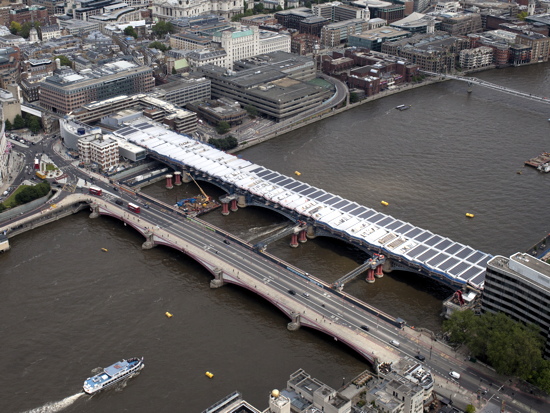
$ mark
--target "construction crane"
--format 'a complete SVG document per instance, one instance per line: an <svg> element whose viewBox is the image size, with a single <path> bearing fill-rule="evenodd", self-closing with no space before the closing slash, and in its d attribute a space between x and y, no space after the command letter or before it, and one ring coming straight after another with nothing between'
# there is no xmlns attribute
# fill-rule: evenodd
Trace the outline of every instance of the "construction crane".
<svg viewBox="0 0 550 413"><path fill-rule="evenodd" d="M193 181L196 184L204 198L204 202L209 202L211 199L205 192L201 187L190 173L187 173L187 174Z"/></svg>

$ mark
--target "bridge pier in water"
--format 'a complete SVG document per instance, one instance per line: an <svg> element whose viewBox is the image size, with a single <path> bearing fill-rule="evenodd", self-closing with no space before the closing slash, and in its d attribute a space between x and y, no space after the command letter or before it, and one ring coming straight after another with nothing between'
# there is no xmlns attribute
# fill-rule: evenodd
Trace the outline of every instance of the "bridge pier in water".
<svg viewBox="0 0 550 413"><path fill-rule="evenodd" d="M222 200L222 215L226 216L229 215L229 202L223 202Z"/></svg>
<svg viewBox="0 0 550 413"><path fill-rule="evenodd" d="M292 321L287 324L287 329L290 331L295 331L299 329L301 325L300 319L301 317L299 313L295 313L293 312L291 313Z"/></svg>
<svg viewBox="0 0 550 413"><path fill-rule="evenodd" d="M90 204L91 214L90 212L89 218L97 218L100 216L99 211L99 205L95 203Z"/></svg>
<svg viewBox="0 0 550 413"><path fill-rule="evenodd" d="M236 212L238 210L237 199L232 199L230 203L230 209L232 212Z"/></svg>
<svg viewBox="0 0 550 413"><path fill-rule="evenodd" d="M154 248L156 245L156 244L154 240L154 234L152 231L148 230L146 230L146 231L143 235L145 236L146 240L142 245L142 249L144 249L145 250Z"/></svg>
<svg viewBox="0 0 550 413"><path fill-rule="evenodd" d="M300 243L304 243L307 242L307 234L306 230L303 230L299 232L299 236L298 240Z"/></svg>
<svg viewBox="0 0 550 413"><path fill-rule="evenodd" d="M237 204L239 208L245 208L247 206L246 197L245 195L239 195L237 199Z"/></svg>
<svg viewBox="0 0 550 413"><path fill-rule="evenodd" d="M183 171L182 169L182 183L187 183L185 184L192 182L192 179L188 171L184 169Z"/></svg>
<svg viewBox="0 0 550 413"><path fill-rule="evenodd" d="M175 184L176 186L180 186L182 184L181 177L181 172L175 172L174 174L175 180Z"/></svg>
<svg viewBox="0 0 550 413"><path fill-rule="evenodd" d="M295 231L291 236L290 247L295 248L297 248L299 246L298 239L298 235Z"/></svg>
<svg viewBox="0 0 550 413"><path fill-rule="evenodd" d="M214 276L214 278L210 283L210 288L219 288L223 286L224 284L223 276L223 272L220 268L215 268L212 272Z"/></svg>
<svg viewBox="0 0 550 413"><path fill-rule="evenodd" d="M375 282L374 273L374 269L370 268L367 271L367 275L366 282L369 283L373 283Z"/></svg>
<svg viewBox="0 0 550 413"><path fill-rule="evenodd" d="M172 189L173 187L172 179L173 175L169 174L167 175L166 176L166 188L168 189Z"/></svg>

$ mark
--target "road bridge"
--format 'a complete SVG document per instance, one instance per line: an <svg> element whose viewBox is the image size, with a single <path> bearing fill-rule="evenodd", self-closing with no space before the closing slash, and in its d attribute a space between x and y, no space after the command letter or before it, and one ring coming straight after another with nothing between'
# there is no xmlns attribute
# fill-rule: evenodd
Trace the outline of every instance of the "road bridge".
<svg viewBox="0 0 550 413"><path fill-rule="evenodd" d="M371 255L382 254L386 257L384 271L388 272L394 269L416 272L433 278L455 288L460 288L466 285L479 290L483 288L486 265L490 255L413 225L292 178L216 149L211 146L146 122L128 126L112 133L124 139L146 148L151 156L186 174L191 173L195 179L209 182L221 188L231 195L231 210L236 211L239 207L258 206L274 210L295 222L302 221L306 223L301 240L318 236L333 237L351 244ZM229 213L228 205L222 206L223 213Z"/></svg>
<svg viewBox="0 0 550 413"><path fill-rule="evenodd" d="M420 71L423 73L431 76L438 77L446 79L451 79L466 82L470 85L474 84L480 86L505 93L515 96L524 98L541 103L550 104L550 98L536 95L520 91L483 80L473 77L462 76L447 74L438 73L426 71Z"/></svg>
<svg viewBox="0 0 550 413"><path fill-rule="evenodd" d="M0 225L0 232L5 232L9 238L47 222L55 221L60 213L66 215L77 211L87 204L91 210L91 219L104 215L118 219L144 236L142 248L148 249L161 245L180 251L198 262L212 274L211 288L218 288L227 283L236 284L261 296L289 317L288 330L295 330L302 326L313 328L331 336L337 341L341 341L359 353L377 369L381 364L397 362L400 357L397 352L389 349L363 327L369 325L379 333L386 342L397 337L402 325L402 320L396 319L347 294L333 290L328 284L269 254L257 252L252 245L199 219L187 216L179 210L143 194L141 202L147 201L150 207L135 213L115 203L120 197L105 191L101 196L63 193L62 198L57 200L55 206L46 205L28 216Z"/></svg>

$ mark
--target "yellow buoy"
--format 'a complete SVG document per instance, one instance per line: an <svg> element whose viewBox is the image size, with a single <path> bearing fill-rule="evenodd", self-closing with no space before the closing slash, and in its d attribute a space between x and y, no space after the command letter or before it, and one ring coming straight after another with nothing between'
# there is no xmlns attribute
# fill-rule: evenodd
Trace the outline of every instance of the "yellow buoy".
<svg viewBox="0 0 550 413"><path fill-rule="evenodd" d="M105 248L101 248L101 249L103 252L107 252L109 251Z"/></svg>
<svg viewBox="0 0 550 413"><path fill-rule="evenodd" d="M389 203L385 201L381 201L381 204L385 206L388 206L389 204Z"/></svg>
<svg viewBox="0 0 550 413"><path fill-rule="evenodd" d="M293 172L296 174L294 175L300 176L301 174L301 172L297 171Z"/></svg>
<svg viewBox="0 0 550 413"><path fill-rule="evenodd" d="M213 373L207 371L205 374L207 377L211 379L214 376Z"/></svg>
<svg viewBox="0 0 550 413"><path fill-rule="evenodd" d="M167 318L172 318L173 316L170 312L166 312L165 314Z"/></svg>
<svg viewBox="0 0 550 413"><path fill-rule="evenodd" d="M466 213L466 215L465 213L466 217L473 218L474 216L474 214L470 213Z"/></svg>

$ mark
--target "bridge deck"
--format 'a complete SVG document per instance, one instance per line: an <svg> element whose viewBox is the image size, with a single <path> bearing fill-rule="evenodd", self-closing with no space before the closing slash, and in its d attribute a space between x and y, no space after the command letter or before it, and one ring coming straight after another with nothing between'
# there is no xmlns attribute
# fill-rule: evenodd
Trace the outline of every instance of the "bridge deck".
<svg viewBox="0 0 550 413"><path fill-rule="evenodd" d="M247 192L315 221L316 225L324 227L346 238L384 253L391 258L397 258L413 266L445 278L453 284L468 284L479 289L483 287L486 265L491 256L475 249L374 210L250 162L218 150L208 145L148 123L141 123L136 125L128 126L113 133L148 150L173 163L191 167L240 191Z"/></svg>

